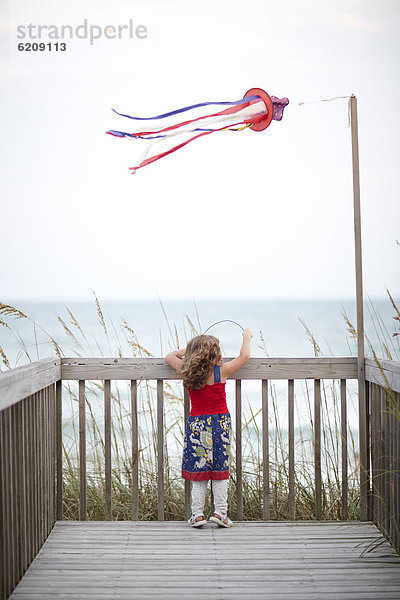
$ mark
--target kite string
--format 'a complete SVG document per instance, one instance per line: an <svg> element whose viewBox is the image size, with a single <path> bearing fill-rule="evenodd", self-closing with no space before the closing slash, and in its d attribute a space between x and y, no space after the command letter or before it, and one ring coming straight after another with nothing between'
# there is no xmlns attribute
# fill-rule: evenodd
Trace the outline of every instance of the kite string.
<svg viewBox="0 0 400 600"><path fill-rule="evenodd" d="M204 334L216 325L221 323L228 322L236 324L238 326L244 331L244 329L238 322L228 319L224 319L214 323L210 326L204 331Z"/></svg>
<svg viewBox="0 0 400 600"><path fill-rule="evenodd" d="M348 96L337 96L330 98L323 98L319 100L305 101L301 101L293 103L295 106L302 106L310 104L319 103L323 103L331 102L336 100L347 99L349 100L352 97L347 95ZM348 125L350 128L351 124L350 101L348 104Z"/></svg>
<svg viewBox="0 0 400 600"><path fill-rule="evenodd" d="M323 98L319 100L305 101L301 101L295 104L302 106L308 104L320 103L325 102L329 102L340 99L348 99L352 96L334 96L336 97L328 98Z"/></svg>

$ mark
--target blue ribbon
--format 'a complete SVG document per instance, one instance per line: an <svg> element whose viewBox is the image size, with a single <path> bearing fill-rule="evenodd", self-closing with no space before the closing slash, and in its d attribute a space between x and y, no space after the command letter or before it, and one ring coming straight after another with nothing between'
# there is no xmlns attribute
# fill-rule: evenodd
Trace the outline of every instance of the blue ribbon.
<svg viewBox="0 0 400 600"><path fill-rule="evenodd" d="M231 102L226 101L220 102L208 102L200 103L192 105L166 113L152 117L136 117L120 113L114 109L112 109L115 113L121 116L136 120L148 120L159 119L175 115L181 113L185 112L192 109L209 105L238 105L249 102L253 100L259 99L261 97L254 95L250 95L237 101Z"/></svg>

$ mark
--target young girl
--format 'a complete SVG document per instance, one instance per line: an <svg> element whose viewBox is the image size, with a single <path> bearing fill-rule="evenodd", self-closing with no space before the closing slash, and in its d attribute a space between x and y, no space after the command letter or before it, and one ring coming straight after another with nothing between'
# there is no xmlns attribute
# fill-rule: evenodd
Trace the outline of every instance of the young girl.
<svg viewBox="0 0 400 600"><path fill-rule="evenodd" d="M231 418L227 407L225 387L226 380L249 360L252 332L247 328L243 333L243 343L238 357L228 362L223 362L218 339L210 335L199 335L190 340L185 349L179 349L168 354L166 360L182 379L184 385L188 390L191 401L191 409L186 428L182 466L182 477L192 481L192 514L188 524L194 527L201 527L207 523L204 516L204 506L208 480L212 481L215 511L210 520L222 527L232 527L232 522L227 516L227 500L229 469L229 452L231 425Z"/></svg>

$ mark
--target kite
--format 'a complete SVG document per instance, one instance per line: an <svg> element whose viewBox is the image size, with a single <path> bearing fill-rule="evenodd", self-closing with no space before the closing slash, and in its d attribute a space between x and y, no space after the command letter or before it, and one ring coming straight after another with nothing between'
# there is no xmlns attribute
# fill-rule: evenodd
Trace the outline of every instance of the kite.
<svg viewBox="0 0 400 600"><path fill-rule="evenodd" d="M280 121L283 116L283 110L290 103L287 98L280 99L274 96L270 96L263 90L259 88L250 88L242 99L231 102L226 101L218 102L204 102L188 106L169 112L152 117L137 117L124 114L112 109L118 115L136 121L158 121L159 124L152 129L144 128L129 132L110 130L105 133L120 138L127 138L133 140L141 139L152 141L135 167L129 167L132 174L139 169L152 163L174 152L195 140L218 131L238 131L249 128L255 131L263 131L269 126L272 120ZM168 142L168 149L158 153L154 146L161 142ZM174 146L171 142L177 135L185 138ZM227 108L214 108L225 106Z"/></svg>

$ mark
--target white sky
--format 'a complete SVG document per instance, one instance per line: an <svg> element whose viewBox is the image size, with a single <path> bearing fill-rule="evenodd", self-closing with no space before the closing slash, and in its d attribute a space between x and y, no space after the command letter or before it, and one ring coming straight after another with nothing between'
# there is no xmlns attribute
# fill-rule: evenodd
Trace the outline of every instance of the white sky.
<svg viewBox="0 0 400 600"><path fill-rule="evenodd" d="M188 298L204 299L345 298L355 295L350 131L346 100L300 105L298 103L354 94L358 97L361 174L364 289L372 296L385 296L385 285L397 296L400 290L400 216L398 192L399 142L399 32L400 2L396 0L273 0L223 0L61 1L3 0L1 32L1 258L0 283L1 299L89 300L93 288L101 299ZM282 123L275 122L264 132L220 133L202 139L131 176L129 171L143 151L143 144L104 135L116 123L110 108L144 117L205 100L238 100L251 87L261 87L271 94L290 98ZM95 25L144 24L148 31L148 39L100 40L91 45L85 40L67 40L67 52L18 52L16 26L22 24L82 24L84 19ZM126 119L117 122L126 131Z"/></svg>

